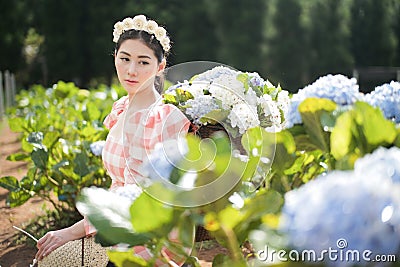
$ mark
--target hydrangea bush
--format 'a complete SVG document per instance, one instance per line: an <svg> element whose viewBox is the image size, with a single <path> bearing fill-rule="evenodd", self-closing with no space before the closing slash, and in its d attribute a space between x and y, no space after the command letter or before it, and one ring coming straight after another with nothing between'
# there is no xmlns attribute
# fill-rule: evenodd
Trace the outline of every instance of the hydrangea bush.
<svg viewBox="0 0 400 267"><path fill-rule="evenodd" d="M393 82L384 84L375 88L375 90L365 96L365 101L373 106L378 107L382 110L386 118L392 120L396 123L400 123L400 82L391 81Z"/></svg>
<svg viewBox="0 0 400 267"><path fill-rule="evenodd" d="M340 106L346 106L351 105L357 101L363 99L363 95L359 91L359 87L355 78L349 78L340 74L333 75L329 74L319 78L313 83L305 87L292 96L289 107L286 127L289 128L296 124L303 123L298 109L299 105L306 99L311 97L329 99L333 101Z"/></svg>
<svg viewBox="0 0 400 267"><path fill-rule="evenodd" d="M379 86L369 94L361 94L356 80L339 74L323 76L291 96L279 87L275 87L255 73L242 72L223 67L216 67L169 88L164 95L164 101L178 106L196 127L223 122L225 127L237 132L247 153L241 157L232 156L228 140L221 136L211 136L215 148L190 135L180 144L167 142L158 145L143 166L152 182L144 191L160 194L170 203L183 200L202 199L207 194L197 194L191 189L211 184L222 177L237 182L222 198L198 208L175 208L156 201L147 194L135 195L130 207L130 217L124 216L125 228L116 228L106 220L110 213L92 199L90 191L85 191L78 203L90 203L87 208L94 211L89 217L100 230L98 235L114 244L124 243L130 246L144 244L158 257L162 246L173 246L166 237L175 226L179 229L181 244L190 245L193 225L201 225L223 246L229 250L229 255L215 257L214 266L263 266L269 264L260 259L260 253L266 246L287 251L314 251L318 260L322 252L330 248L344 253L371 251L367 256L371 259L377 255L394 255L400 261L400 129L398 119L399 82L393 82ZM368 260L355 258L331 261L326 253L323 259L311 262L282 258L277 266L302 266L316 263L320 266L373 266ZM124 262L137 263L127 251L109 253L118 266L124 266ZM101 144L94 143L90 149L97 155ZM181 191L165 185L169 182L181 187ZM208 194L221 189L215 185ZM396 266L392 261L381 265ZM152 263L141 262L143 267ZM200 266L192 260L191 265ZM263 183L254 183L255 179ZM187 164L182 163L183 157Z"/></svg>
<svg viewBox="0 0 400 267"><path fill-rule="evenodd" d="M330 248L345 252L351 250L360 252L357 257L346 260L337 260L329 259L327 254L324 260L330 265L343 266L350 266L358 262L366 263L362 258L362 253L367 250L372 252L368 256L371 260L377 255L394 255L399 252L400 244L400 185L399 181L400 149L396 147L390 149L380 148L373 153L358 160L355 165L355 169L351 171L333 171L326 175L319 177L296 190L285 193L285 204L282 211L280 230L287 234L289 241L289 246L299 251L308 250L313 250L319 258L326 249ZM384 156L388 162L382 160Z"/></svg>
<svg viewBox="0 0 400 267"><path fill-rule="evenodd" d="M238 71L223 66L219 66L212 69L196 75L189 80L177 84L169 88L164 95L164 102L171 103L179 107L195 125L200 126L210 123L221 122L226 122L223 127L232 128L233 132L237 132L241 135L248 129L258 126L271 130L282 129L284 123L289 101L289 96L288 92L260 77L258 73L253 73Z"/></svg>

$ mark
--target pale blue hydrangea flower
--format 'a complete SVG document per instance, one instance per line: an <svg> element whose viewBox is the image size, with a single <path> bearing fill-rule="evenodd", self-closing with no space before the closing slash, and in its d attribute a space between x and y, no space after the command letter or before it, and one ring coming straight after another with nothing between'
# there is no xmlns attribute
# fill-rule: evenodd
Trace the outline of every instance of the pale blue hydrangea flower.
<svg viewBox="0 0 400 267"><path fill-rule="evenodd" d="M132 202L138 198L141 195L142 191L142 190L138 185L134 184L125 184L125 186L116 188L114 191L117 195L128 199Z"/></svg>
<svg viewBox="0 0 400 267"><path fill-rule="evenodd" d="M190 99L185 103L188 107L186 110L186 114L190 116L193 120L193 123L200 125L202 124L200 120L200 119L213 110L218 109L219 107L215 100L212 96L208 95L201 95L203 96L199 96L194 100L195 99Z"/></svg>
<svg viewBox="0 0 400 267"><path fill-rule="evenodd" d="M90 149L92 153L96 156L101 156L103 148L105 144L105 141L98 141L96 142L95 142L91 144L90 145Z"/></svg>
<svg viewBox="0 0 400 267"><path fill-rule="evenodd" d="M392 81L392 82L384 84L375 88L375 90L365 96L365 101L371 105L380 108L384 114L385 117L394 121L397 123L400 123L400 82Z"/></svg>
<svg viewBox="0 0 400 267"><path fill-rule="evenodd" d="M333 101L340 106L346 106L351 105L357 101L363 99L363 94L359 92L359 87L355 78L349 78L340 74L333 75L329 74L319 78L313 83L299 90L298 93L294 94L290 102L286 125L287 129L291 127L295 124L301 124L302 120L297 107L307 98L325 98Z"/></svg>
<svg viewBox="0 0 400 267"><path fill-rule="evenodd" d="M369 249L372 253L369 258L373 259L374 255L390 255L399 253L400 247L400 184L397 180L398 166L395 171L397 175L390 175L391 171L386 171L390 163L399 165L398 159L393 158L400 153L398 147L390 150L381 149L369 156L358 161L355 171L334 171L309 182L298 189L286 193L280 228L288 236L289 246L299 251L308 250L314 250L317 256L321 255L322 251L331 248L343 253L352 250L357 250L360 254L360 261L345 260L329 261L327 254L325 257L326 263L331 266L350 266L355 263L364 265L368 264L362 258L362 252ZM337 242L342 239L346 240L347 245L345 248L339 247ZM389 162L385 162L381 159L387 155ZM373 166L367 164L373 162Z"/></svg>
<svg viewBox="0 0 400 267"><path fill-rule="evenodd" d="M193 79L193 81L204 81L211 82L211 81L219 79L222 76L232 76L236 77L237 75L237 71L233 69L223 66L217 66L200 74L195 76Z"/></svg>
<svg viewBox="0 0 400 267"><path fill-rule="evenodd" d="M382 147L380 147L373 152L373 153L365 155L363 158L358 159L355 163L355 172L359 174L359 177L363 175L362 171L368 170L374 173L384 173L386 176L391 178L394 183L400 184L400 149L397 147L393 147L389 149Z"/></svg>
<svg viewBox="0 0 400 267"><path fill-rule="evenodd" d="M145 159L141 168L141 173L146 177L150 178L153 182L160 181L164 183L166 182L169 183L170 176L173 170L177 165L180 160L184 158L184 157L188 151L188 147L185 138L178 138L164 141L156 144L153 150L149 156Z"/></svg>

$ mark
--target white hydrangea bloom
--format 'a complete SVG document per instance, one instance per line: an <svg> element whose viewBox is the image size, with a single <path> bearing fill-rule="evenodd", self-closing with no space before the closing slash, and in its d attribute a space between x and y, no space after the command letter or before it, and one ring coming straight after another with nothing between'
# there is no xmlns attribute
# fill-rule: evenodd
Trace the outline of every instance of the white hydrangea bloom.
<svg viewBox="0 0 400 267"><path fill-rule="evenodd" d="M228 116L229 121L230 120L232 127L238 127L239 129L239 133L242 134L248 129L251 128L258 126L260 123L257 113L257 111L256 107L251 106L246 104L247 103L236 104L232 109L232 110Z"/></svg>
<svg viewBox="0 0 400 267"><path fill-rule="evenodd" d="M221 101L222 107L222 108L226 109L230 109L233 106L241 102L243 102L242 100L244 96L236 93L231 90L227 90L227 88L219 86L211 86L209 90L212 95L217 99Z"/></svg>

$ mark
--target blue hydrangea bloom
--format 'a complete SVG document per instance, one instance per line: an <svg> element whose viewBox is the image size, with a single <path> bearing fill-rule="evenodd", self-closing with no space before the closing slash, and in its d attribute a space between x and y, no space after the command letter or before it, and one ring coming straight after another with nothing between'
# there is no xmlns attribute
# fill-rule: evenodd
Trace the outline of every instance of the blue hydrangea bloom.
<svg viewBox="0 0 400 267"><path fill-rule="evenodd" d="M170 176L174 168L182 158L183 159L188 150L186 140L182 138L178 138L177 140L173 139L162 142L156 144L154 149L148 157L149 158L145 159L141 169L142 174L149 178L154 182L159 181L168 184Z"/></svg>
<svg viewBox="0 0 400 267"><path fill-rule="evenodd" d="M105 141L99 141L95 142L91 144L90 145L90 149L92 153L96 156L100 156L102 153L103 148L105 144Z"/></svg>
<svg viewBox="0 0 400 267"><path fill-rule="evenodd" d="M396 147L393 147L389 149L380 147L371 154L366 155L362 158L358 159L355 163L355 172L360 176L362 176L364 171L367 170L374 173L384 173L384 175L391 178L394 183L400 184L400 149Z"/></svg>
<svg viewBox="0 0 400 267"><path fill-rule="evenodd" d="M397 123L400 123L400 82L392 81L392 82L384 84L375 88L375 90L365 96L365 101L371 105L380 108L384 114L385 117L394 121Z"/></svg>
<svg viewBox="0 0 400 267"><path fill-rule="evenodd" d="M218 109L219 107L215 100L212 96L208 95L197 96L196 100L190 99L185 103L188 107L186 110L186 114L190 116L193 120L194 123L200 125L202 124L200 120L202 118L207 114L212 111Z"/></svg>
<svg viewBox="0 0 400 267"><path fill-rule="evenodd" d="M393 148L389 150L383 148L357 162L354 171L334 171L309 182L298 189L286 193L280 228L288 237L289 246L297 251L314 250L318 258L324 250L332 249L337 250L337 255L346 255L346 252L358 250L360 258L359 262L356 258L348 256L340 260L333 261L326 254L324 259L329 266L350 266L354 264L368 265L366 261L362 259L362 253L369 249L372 253L368 258L373 259L375 255L398 255L400 248L400 184L398 180L400 148ZM396 168L389 168L389 164L396 164ZM383 161L383 157L388 158L388 162Z"/></svg>
<svg viewBox="0 0 400 267"><path fill-rule="evenodd" d="M313 83L305 87L292 96L289 106L289 111L288 111L286 127L289 128L296 124L301 124L302 120L297 107L307 98L324 98L329 99L341 106L346 106L351 105L358 100L363 100L363 94L359 92L359 87L355 78L349 78L340 74L333 75L329 74L319 78Z"/></svg>
<svg viewBox="0 0 400 267"><path fill-rule="evenodd" d="M114 190L114 194L115 193L119 196L129 199L129 201L133 202L135 200L141 195L142 191L142 190L138 185L134 184L127 184L122 187L119 187Z"/></svg>

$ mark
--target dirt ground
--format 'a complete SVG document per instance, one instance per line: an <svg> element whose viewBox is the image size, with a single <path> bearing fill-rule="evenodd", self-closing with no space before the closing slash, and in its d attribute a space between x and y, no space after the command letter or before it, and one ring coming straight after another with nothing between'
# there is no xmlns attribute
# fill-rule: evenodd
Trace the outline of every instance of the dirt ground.
<svg viewBox="0 0 400 267"><path fill-rule="evenodd" d="M23 244L17 244L13 242L15 235L19 233L13 227L13 225L23 229L27 225L32 222L38 215L45 214L43 207L46 203L40 199L34 197L22 206L14 208L10 208L6 206L7 190L0 187L0 267L27 267L31 264L37 249L32 242L27 242ZM21 146L19 141L18 134L12 132L5 121L0 121L0 177L7 176L14 176L21 180L26 171L26 164L19 162L11 162L6 160L7 156L20 150ZM196 252L196 256L200 259L201 266L211 266L211 262L215 255L221 253L227 253L226 249L217 245L208 245L203 246Z"/></svg>

